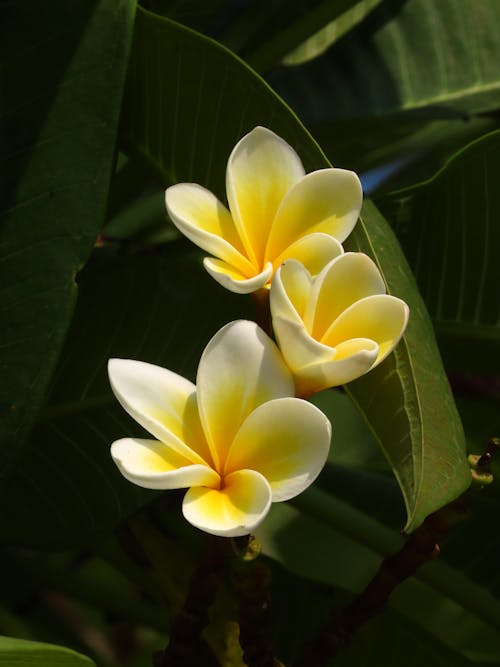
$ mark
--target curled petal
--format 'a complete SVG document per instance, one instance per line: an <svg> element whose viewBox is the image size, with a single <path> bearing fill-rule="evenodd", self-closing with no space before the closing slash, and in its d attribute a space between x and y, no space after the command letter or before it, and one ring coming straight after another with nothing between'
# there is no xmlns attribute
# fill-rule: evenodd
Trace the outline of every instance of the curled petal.
<svg viewBox="0 0 500 667"><path fill-rule="evenodd" d="M379 294L384 294L386 290L384 281L375 263L366 254L349 252L333 261L318 275L313 287L305 318L309 330L314 338L321 340L326 331L339 315L354 303L366 297ZM359 332L359 335L370 338L366 332Z"/></svg>
<svg viewBox="0 0 500 667"><path fill-rule="evenodd" d="M321 232L332 236L341 242L345 240L352 230L359 216L362 203L362 188L358 177L354 172L340 169L324 169L307 174L286 194L277 213L270 232L266 254L266 258L276 257L297 239L315 232Z"/></svg>
<svg viewBox="0 0 500 667"><path fill-rule="evenodd" d="M282 199L291 187L303 177L304 171L300 158L286 142L271 131L262 127L257 127L239 141L233 150L228 161L226 176L226 189L230 210L249 259L259 266L263 266L264 254L270 228Z"/></svg>
<svg viewBox="0 0 500 667"><path fill-rule="evenodd" d="M184 378L168 370L149 363L124 359L111 359L108 363L108 371L111 387L116 397L126 411L142 426L154 436L169 446L192 463L206 464L212 462L199 419L196 398L195 386Z"/></svg>
<svg viewBox="0 0 500 667"><path fill-rule="evenodd" d="M169 489L186 488L192 486L203 486L218 488L220 481L220 477L216 472L206 465L194 464L160 441L132 438L125 438L112 443L111 454L120 471L126 479L139 486L152 489Z"/></svg>
<svg viewBox="0 0 500 667"><path fill-rule="evenodd" d="M287 500L294 497L303 491L314 481L324 465L328 455L331 435L330 422L322 412L312 404L298 398L284 398L274 400L260 406L248 416L237 434L227 459L225 473L244 468L250 468L261 473L270 484L274 502Z"/></svg>
<svg viewBox="0 0 500 667"><path fill-rule="evenodd" d="M233 537L245 535L251 532L264 518L269 510L271 502L271 489L265 478L259 473L252 470L239 470L225 476L222 489L192 488L186 493L183 504L183 513L186 519L194 526L204 531L218 536Z"/></svg>
<svg viewBox="0 0 500 667"><path fill-rule="evenodd" d="M302 368L310 366L311 364L328 362L334 358L335 354L334 350L329 346L315 340L307 331L303 323L296 322L285 318L277 317L273 317L273 325L275 334L282 354L291 372L296 376Z"/></svg>
<svg viewBox="0 0 500 667"><path fill-rule="evenodd" d="M248 294L262 288L268 283L271 278L273 270L272 264L268 263L262 272L249 278L242 274L224 261L213 258L205 258L203 262L204 266L207 271L217 282L230 291L241 294Z"/></svg>
<svg viewBox="0 0 500 667"><path fill-rule="evenodd" d="M233 220L229 212L223 205L211 192L199 185L191 183L181 183L168 188L165 194L166 206L170 217L178 229L188 238L201 248L230 264L246 275L251 275L254 271L252 265L245 256L244 249L235 227Z"/></svg>
<svg viewBox="0 0 500 667"><path fill-rule="evenodd" d="M280 318L273 318L273 324L283 357L294 377L297 396L308 397L314 393L327 388L344 384L367 372L374 365L380 348L374 341L367 339L358 339L358 341L348 341L334 348L319 342L312 338L303 325Z"/></svg>
<svg viewBox="0 0 500 667"><path fill-rule="evenodd" d="M357 339L348 341L338 346L333 352L336 356L328 361L320 362L316 361L307 366L297 369L295 377L297 390L297 394L306 398L324 389L345 384L368 372L375 364L379 348L374 341L367 339Z"/></svg>
<svg viewBox="0 0 500 667"><path fill-rule="evenodd" d="M297 260L303 265L312 276L319 274L328 263L338 256L343 254L343 248L340 242L330 235L318 232L303 237L299 239L286 248L282 254L272 263L277 267L290 258Z"/></svg>
<svg viewBox="0 0 500 667"><path fill-rule="evenodd" d="M285 262L276 272L270 290L270 306L273 319L278 318L287 319L301 325L310 296L312 285L311 275L301 263L295 260L291 259Z"/></svg>
<svg viewBox="0 0 500 667"><path fill-rule="evenodd" d="M197 380L197 394L201 420L209 443L216 468L220 470L223 466L227 452L242 422L257 406L271 399L294 395L293 380L275 344L254 322L239 320L228 324L215 334L205 349L199 364Z"/></svg>
<svg viewBox="0 0 500 667"><path fill-rule="evenodd" d="M409 310L405 302L395 297L383 294L367 297L356 302L342 313L333 323L322 338L323 343L332 347L336 347L350 339L365 338L375 341L378 347L378 353L375 364L380 363L395 347L399 341L407 325Z"/></svg>

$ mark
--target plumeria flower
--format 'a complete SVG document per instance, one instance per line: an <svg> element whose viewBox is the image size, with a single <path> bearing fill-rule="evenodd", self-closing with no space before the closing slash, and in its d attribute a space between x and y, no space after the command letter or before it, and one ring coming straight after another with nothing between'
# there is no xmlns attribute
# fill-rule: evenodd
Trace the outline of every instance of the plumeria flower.
<svg viewBox="0 0 500 667"><path fill-rule="evenodd" d="M235 321L222 328L209 342L200 360L196 386L177 374L152 364L123 359L112 359L109 363L109 377L114 394L128 413L156 439L126 438L114 442L111 449L113 459L124 476L139 486L155 489L189 488L183 502L183 514L191 524L213 535L238 536L250 533L266 516L272 502L285 501L299 494L312 483L325 463L329 448L331 431L330 423L323 413L313 405L294 396L294 381L275 344L254 322Z"/></svg>
<svg viewBox="0 0 500 667"><path fill-rule="evenodd" d="M264 287L269 287L275 270L287 258L299 259L313 275L319 272L330 259L338 254L338 246L350 233L358 218L362 201L362 189L359 179L354 172L334 168L315 171L306 175L300 159L294 150L282 139L266 128L257 127L239 141L229 157L226 173L226 188L229 211L211 192L199 185L191 183L180 183L166 190L166 204L169 215L179 230L195 243L213 256L205 258L204 265L213 278L229 290L239 293L250 293Z"/></svg>
<svg viewBox="0 0 500 667"><path fill-rule="evenodd" d="M366 373L385 359L396 346L407 325L409 310L405 302L393 296L387 295L384 281L374 262L366 254L349 252L336 257L313 279L305 267L295 260L289 260L277 271L270 293L270 302L273 326L282 354L296 381L297 395L307 397L320 390L346 383Z"/></svg>

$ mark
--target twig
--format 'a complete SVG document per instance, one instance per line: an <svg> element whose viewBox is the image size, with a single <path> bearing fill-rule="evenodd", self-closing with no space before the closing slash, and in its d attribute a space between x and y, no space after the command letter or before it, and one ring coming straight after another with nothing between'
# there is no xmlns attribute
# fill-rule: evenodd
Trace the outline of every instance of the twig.
<svg viewBox="0 0 500 667"><path fill-rule="evenodd" d="M269 302L270 292L268 288L262 288L252 293L252 296L255 306L256 313L255 318L256 323L271 337L273 336L272 329L272 322Z"/></svg>
<svg viewBox="0 0 500 667"><path fill-rule="evenodd" d="M185 603L173 622L171 630L169 643L165 650L153 654L153 667L188 667L195 657L202 631L209 622L208 609L215 599L217 586L228 547L228 539L209 536L206 551L199 566L193 575Z"/></svg>
<svg viewBox="0 0 500 667"><path fill-rule="evenodd" d="M280 662L273 656L272 646L269 636L269 586L271 578L271 573L267 563L257 560L260 548L253 538L249 535L239 557L235 558L232 564L232 582L238 604L238 621L240 629L240 645L243 651L243 657L247 667L282 667Z"/></svg>
<svg viewBox="0 0 500 667"><path fill-rule="evenodd" d="M421 565L434 559L439 555L439 544L451 527L468 516L466 497L461 497L433 514L429 515L420 527L416 529L399 552L384 559L379 569L367 586L345 609L333 611L328 622L306 649L294 667L320 667L327 664L341 648L348 644L356 630L375 615L383 611L394 588L416 572Z"/></svg>

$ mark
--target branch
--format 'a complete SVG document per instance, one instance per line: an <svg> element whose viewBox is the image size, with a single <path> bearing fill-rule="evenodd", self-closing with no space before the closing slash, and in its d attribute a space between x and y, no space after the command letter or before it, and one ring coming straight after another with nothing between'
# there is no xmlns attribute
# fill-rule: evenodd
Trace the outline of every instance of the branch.
<svg viewBox="0 0 500 667"><path fill-rule="evenodd" d="M207 543L207 547L200 564L194 573L190 584L190 588L185 603L173 622L170 634L170 641L165 650L157 652L153 657L154 667L187 667L191 664L195 657L202 631L209 624L208 609L215 599L217 586L223 566L228 546L228 540L210 536Z"/></svg>

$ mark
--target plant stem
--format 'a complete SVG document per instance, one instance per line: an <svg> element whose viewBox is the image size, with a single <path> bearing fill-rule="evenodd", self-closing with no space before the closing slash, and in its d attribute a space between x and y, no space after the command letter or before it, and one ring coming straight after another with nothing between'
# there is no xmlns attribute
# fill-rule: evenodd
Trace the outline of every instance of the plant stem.
<svg viewBox="0 0 500 667"><path fill-rule="evenodd" d="M270 292L268 288L262 288L251 294L255 305L256 312L255 321L270 337L273 337L272 327L272 323L269 300Z"/></svg>
<svg viewBox="0 0 500 667"><path fill-rule="evenodd" d="M439 544L450 528L468 515L465 496L462 496L447 506L428 516L424 522L410 537L399 551L383 560L378 571L363 591L345 609L333 611L327 624L323 627L298 660L295 667L320 667L327 664L350 639L357 629L374 616L384 609L394 588L416 572L422 565L435 559L439 553Z"/></svg>
<svg viewBox="0 0 500 667"><path fill-rule="evenodd" d="M240 629L239 638L244 660L247 667L280 667L281 663L273 656L272 646L269 636L269 588L271 577L270 567L263 561L257 559L260 548L256 548L256 543L250 535L245 550L232 562L232 582L238 604L238 622Z"/></svg>
<svg viewBox="0 0 500 667"><path fill-rule="evenodd" d="M202 631L209 623L208 609L215 599L217 586L228 548L228 540L209 535L205 552L199 565L192 577L188 594L184 604L172 624L169 643L165 650L157 653L153 656L154 667L187 667L192 664L195 657Z"/></svg>

